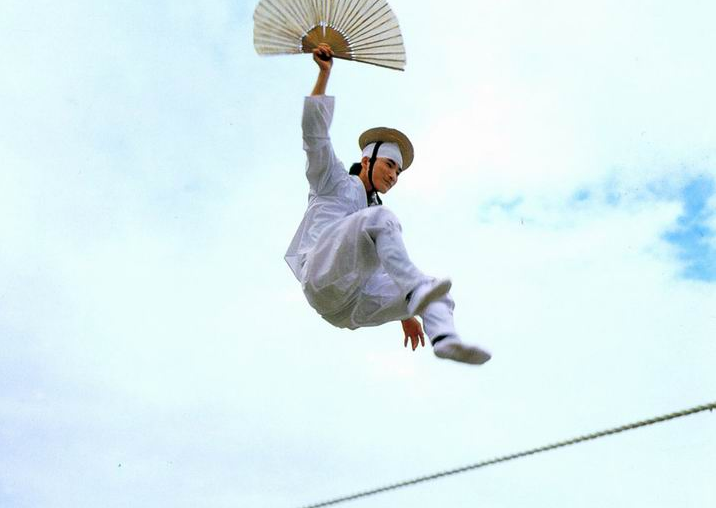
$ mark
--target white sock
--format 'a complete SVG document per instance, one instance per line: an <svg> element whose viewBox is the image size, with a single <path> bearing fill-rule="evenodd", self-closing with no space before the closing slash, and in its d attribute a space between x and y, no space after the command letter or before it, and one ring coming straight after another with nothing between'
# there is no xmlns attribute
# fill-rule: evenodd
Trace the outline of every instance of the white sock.
<svg viewBox="0 0 716 508"><path fill-rule="evenodd" d="M440 358L447 359L463 363L477 365L484 364L491 358L491 354L487 351L476 345L464 344L457 335L450 335L445 337L437 337L433 343L434 350L434 354Z"/></svg>

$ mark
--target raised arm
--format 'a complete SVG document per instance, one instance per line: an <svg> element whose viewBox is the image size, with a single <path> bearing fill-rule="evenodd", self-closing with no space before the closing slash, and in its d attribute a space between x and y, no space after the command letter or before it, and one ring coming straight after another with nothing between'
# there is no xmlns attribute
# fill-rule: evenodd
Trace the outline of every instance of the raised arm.
<svg viewBox="0 0 716 508"><path fill-rule="evenodd" d="M337 158L334 153L330 138L329 131L333 116L334 104L334 97L325 95L326 87L332 66L332 52L329 46L322 45L313 52L314 59L319 67L319 74L312 95L305 98L303 115L302 119L303 143L307 156L306 176L313 194L320 194L333 188L338 181L349 178L342 163Z"/></svg>
<svg viewBox="0 0 716 508"><path fill-rule="evenodd" d="M327 85L330 75L333 63L333 52L329 45L321 43L317 48L313 50L313 58L319 68L319 74L311 96L321 95L325 95Z"/></svg>

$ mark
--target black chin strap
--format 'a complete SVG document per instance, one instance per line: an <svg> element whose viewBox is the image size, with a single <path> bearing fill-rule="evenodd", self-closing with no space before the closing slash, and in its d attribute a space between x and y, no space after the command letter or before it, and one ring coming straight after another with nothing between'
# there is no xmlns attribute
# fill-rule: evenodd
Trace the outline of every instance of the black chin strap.
<svg viewBox="0 0 716 508"><path fill-rule="evenodd" d="M369 162L368 179L372 189L368 194L368 199L369 205L371 200L371 196L374 195L378 204L382 206L382 201L379 196L372 179L373 175L374 166L377 159L378 152L380 147L383 143L382 141L375 142L375 144L370 161Z"/></svg>

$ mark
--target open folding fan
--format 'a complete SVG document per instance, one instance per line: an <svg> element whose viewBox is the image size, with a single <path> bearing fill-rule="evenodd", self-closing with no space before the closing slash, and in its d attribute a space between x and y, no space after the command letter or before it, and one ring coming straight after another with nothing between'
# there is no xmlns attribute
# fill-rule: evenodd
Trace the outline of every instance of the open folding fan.
<svg viewBox="0 0 716 508"><path fill-rule="evenodd" d="M254 13L254 44L258 54L263 55L309 53L321 43L330 44L336 58L348 59L403 71L406 63L403 41L397 19L385 0L260 0Z"/></svg>

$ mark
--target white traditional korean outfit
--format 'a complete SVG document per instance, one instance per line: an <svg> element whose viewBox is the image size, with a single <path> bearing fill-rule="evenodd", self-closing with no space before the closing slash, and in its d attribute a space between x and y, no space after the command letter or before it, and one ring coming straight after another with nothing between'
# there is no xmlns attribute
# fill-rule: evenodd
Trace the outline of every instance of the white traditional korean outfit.
<svg viewBox="0 0 716 508"><path fill-rule="evenodd" d="M406 296L418 285L430 279L416 268L409 259L402 240L401 227L397 217L385 206L368 206L365 187L359 177L350 175L334 153L329 134L334 108L334 97L320 95L306 97L302 119L304 149L307 154L306 176L310 186L307 210L284 257L298 280L309 303L325 320L338 327L353 329L409 318ZM421 316L427 337L455 334L452 315L454 303L448 294L428 306Z"/></svg>

